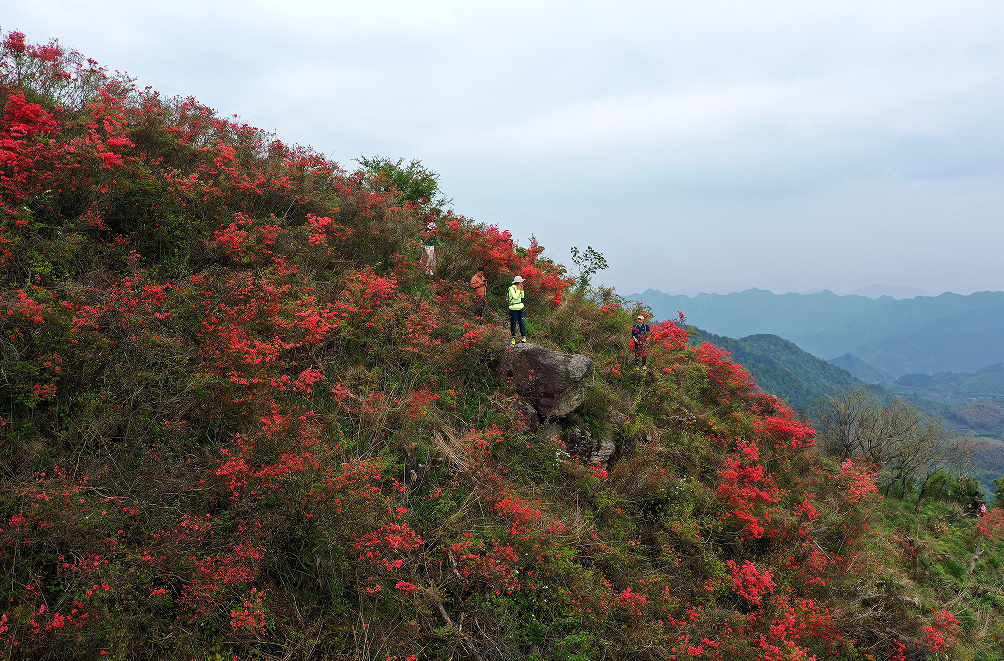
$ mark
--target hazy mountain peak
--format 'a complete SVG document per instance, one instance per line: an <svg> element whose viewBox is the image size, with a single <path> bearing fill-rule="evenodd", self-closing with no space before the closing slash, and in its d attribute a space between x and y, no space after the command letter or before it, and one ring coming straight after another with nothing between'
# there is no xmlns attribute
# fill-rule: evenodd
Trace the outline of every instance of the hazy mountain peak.
<svg viewBox="0 0 1004 661"><path fill-rule="evenodd" d="M931 296L931 293L915 287L904 285L895 285L873 284L862 287L850 292L849 295L856 295L865 296L873 299L890 298L898 300L913 298L920 296Z"/></svg>

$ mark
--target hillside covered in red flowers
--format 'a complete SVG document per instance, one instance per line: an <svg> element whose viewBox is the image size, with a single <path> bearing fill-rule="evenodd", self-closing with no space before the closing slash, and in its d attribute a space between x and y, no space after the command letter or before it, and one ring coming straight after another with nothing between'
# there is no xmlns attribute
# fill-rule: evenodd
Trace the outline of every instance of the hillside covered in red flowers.
<svg viewBox="0 0 1004 661"><path fill-rule="evenodd" d="M391 172L349 171L311 150L289 145L188 99L167 99L54 44L34 45L10 31L0 45L0 469L0 656L15 659L598 659L908 659L978 650L978 637L938 603L910 609L874 585L881 559L871 547L870 512L878 501L874 467L819 457L812 430L783 402L760 391L748 372L712 345L690 346L682 321L654 326L647 371L636 370L626 345L633 314L644 311L603 288L577 287L534 241L522 248L508 234L387 186ZM528 428L516 389L494 369L510 350L503 293L514 275L525 277L531 342L594 360L585 400L571 415L550 425ZM617 447L605 466L568 455L563 438L578 428ZM421 230L432 219L438 224L437 268L431 277L421 265ZM475 319L469 277L484 265L490 284L486 319ZM1002 523L989 519L971 534L999 544Z"/></svg>

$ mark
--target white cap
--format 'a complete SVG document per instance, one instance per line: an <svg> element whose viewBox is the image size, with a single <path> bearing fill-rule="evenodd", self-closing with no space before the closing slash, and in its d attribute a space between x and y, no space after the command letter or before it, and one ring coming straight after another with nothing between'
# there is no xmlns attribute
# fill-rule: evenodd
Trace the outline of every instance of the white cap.
<svg viewBox="0 0 1004 661"><path fill-rule="evenodd" d="M524 280L521 275L518 275L513 278L513 284L517 283L521 283L525 281Z"/></svg>

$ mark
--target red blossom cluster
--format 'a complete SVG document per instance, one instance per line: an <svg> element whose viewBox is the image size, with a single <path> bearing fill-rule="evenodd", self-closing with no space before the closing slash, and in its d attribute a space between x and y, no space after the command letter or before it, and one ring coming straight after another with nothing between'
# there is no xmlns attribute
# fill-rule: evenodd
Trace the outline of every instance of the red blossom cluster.
<svg viewBox="0 0 1004 661"><path fill-rule="evenodd" d="M451 214L449 219L440 230L440 238L445 242L464 247L470 258L470 263L483 265L489 278L507 281L517 274L525 278L525 289L532 294L531 300L535 299L547 302L554 307L561 304L563 296L572 284L572 279L564 276L564 270L558 265L542 257L544 250L533 238L527 248L521 248L516 245L509 231L493 226L477 225L469 219Z"/></svg>
<svg viewBox="0 0 1004 661"><path fill-rule="evenodd" d="M930 624L923 627L926 645L931 652L944 651L956 643L955 636L959 629L959 620L947 610L943 609L937 610L931 609Z"/></svg>
<svg viewBox="0 0 1004 661"><path fill-rule="evenodd" d="M773 573L768 569L758 570L754 563L748 560L743 561L741 565L732 560L726 562L729 568L734 592L746 599L752 604L760 605L765 594L770 594L774 589Z"/></svg>
<svg viewBox="0 0 1004 661"><path fill-rule="evenodd" d="M995 540L999 540L1004 539L1004 510L998 507L989 511L984 517L982 517L976 525L977 530L985 537Z"/></svg>
<svg viewBox="0 0 1004 661"><path fill-rule="evenodd" d="M241 610L235 610L231 612L231 628L236 631L243 630L253 632L266 626L267 609L264 604L265 594L256 588L252 588L250 595L243 600Z"/></svg>
<svg viewBox="0 0 1004 661"><path fill-rule="evenodd" d="M855 464L850 458L841 463L840 477L847 491L846 500L852 503L856 503L878 492L877 482L878 472L875 466L868 464Z"/></svg>
<svg viewBox="0 0 1004 661"><path fill-rule="evenodd" d="M725 458L723 467L720 471L721 481L718 487L718 493L728 504L729 515L743 522L744 530L757 539L766 533L765 525L770 523L772 515L779 510L775 506L788 494L777 486L773 477L760 462L760 454L756 441L745 442L737 440L738 450Z"/></svg>
<svg viewBox="0 0 1004 661"><path fill-rule="evenodd" d="M404 563L403 557L411 551L417 549L424 543L418 534L409 528L407 524L387 523L376 530L364 535L355 542L354 548L361 553L359 560L380 566L389 571L394 571L400 569Z"/></svg>
<svg viewBox="0 0 1004 661"><path fill-rule="evenodd" d="M191 583L185 586L179 601L187 607L193 622L213 613L219 602L224 601L256 578L260 562L265 556L265 549L261 547L247 547L242 544L237 544L227 553L203 558L195 563L195 570Z"/></svg>

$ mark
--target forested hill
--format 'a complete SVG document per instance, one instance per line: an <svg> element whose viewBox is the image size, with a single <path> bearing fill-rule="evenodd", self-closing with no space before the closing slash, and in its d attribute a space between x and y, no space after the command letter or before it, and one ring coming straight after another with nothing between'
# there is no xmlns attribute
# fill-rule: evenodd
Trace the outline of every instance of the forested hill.
<svg viewBox="0 0 1004 661"><path fill-rule="evenodd" d="M840 367L831 364L803 351L793 343L775 335L759 334L736 339L717 335L696 329L692 341L708 341L721 348L729 351L733 360L750 370L764 391L785 399L788 404L809 417L822 400L841 391L866 385Z"/></svg>
<svg viewBox="0 0 1004 661"><path fill-rule="evenodd" d="M712 333L732 337L743 337L755 334L774 334L792 341L805 351L827 360L850 352L871 366L896 377L906 373L924 373L965 370L974 371L1004 360L1004 292L979 292L966 296L950 293L938 296L896 300L889 297L839 296L827 291L806 295L790 293L781 295L756 289L726 295L700 294L694 297L673 296L652 289L627 297L643 301L661 318L675 318L679 309L692 323Z"/></svg>
<svg viewBox="0 0 1004 661"><path fill-rule="evenodd" d="M368 157L355 171L186 99L167 99L54 44L37 45L15 31L0 36L0 574L0 658L23 660L93 660L583 661L885 659L938 653L961 659L992 659L1004 634L1004 512L978 520L963 518L959 494L971 484L953 473L924 478L933 464L879 466L859 455L822 455L813 429L712 342L691 345L688 331L670 320L653 324L644 369L626 341L634 314L647 312L602 287L576 286L538 244L518 246L507 231L441 208L437 177L418 163ZM525 280L529 344L510 345L505 301L497 295L518 274ZM485 318L476 318L469 278L482 265L491 284ZM435 268L421 263L430 220L438 224ZM901 501L922 478L931 483L922 503Z"/></svg>

